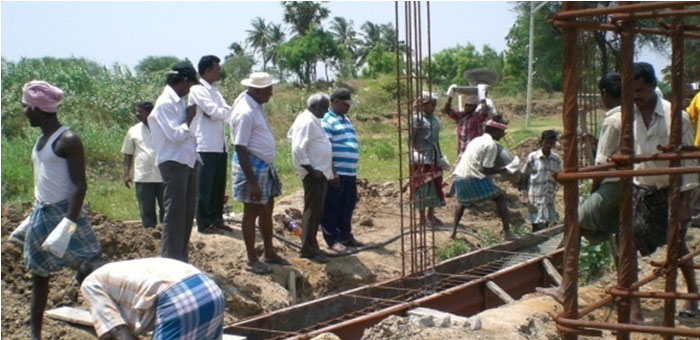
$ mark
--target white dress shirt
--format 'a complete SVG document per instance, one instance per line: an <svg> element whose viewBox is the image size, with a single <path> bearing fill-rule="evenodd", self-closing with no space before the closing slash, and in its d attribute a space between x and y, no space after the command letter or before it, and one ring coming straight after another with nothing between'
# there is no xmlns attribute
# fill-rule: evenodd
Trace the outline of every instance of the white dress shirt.
<svg viewBox="0 0 700 340"><path fill-rule="evenodd" d="M133 159L134 174L133 178L134 182L149 183L158 183L163 182L155 160L155 153L149 128L140 121L139 123L131 127L128 131L121 150L122 154L132 155Z"/></svg>
<svg viewBox="0 0 700 340"><path fill-rule="evenodd" d="M471 140L467 146L455 169L453 174L461 178L482 179L486 177L482 169L494 167L498 154L498 147L490 134L484 132L484 134Z"/></svg>
<svg viewBox="0 0 700 340"><path fill-rule="evenodd" d="M166 85L164 90L157 100L153 109L148 119L149 127L151 128L152 140L156 155L156 163L160 164L167 161L174 161L188 166L194 169L195 163L199 158L196 149L196 142L195 137L186 122L186 108L184 99L180 97L170 86Z"/></svg>
<svg viewBox="0 0 700 340"><path fill-rule="evenodd" d="M240 145L246 147L248 151L268 164L273 164L276 156L276 146L274 137L263 111L262 106L245 92L235 100L230 117L230 124L231 138L234 145Z"/></svg>
<svg viewBox="0 0 700 340"><path fill-rule="evenodd" d="M321 119L315 116L312 112L306 110L298 115L288 132L287 136L291 141L292 155L294 164L299 176L303 179L309 172L301 165L309 165L316 170L322 171L327 179L333 179L332 162L332 146L321 124Z"/></svg>
<svg viewBox="0 0 700 340"><path fill-rule="evenodd" d="M634 155L658 153L657 145L668 145L670 133L671 107L669 102L657 96L657 100L650 124L646 126L640 111L635 105L633 126L634 134ZM597 161L602 161L606 157L619 150L621 135L621 112L618 111L604 119L599 142ZM661 175L657 176L638 176L633 179L634 184L638 186L662 189L669 186L669 175ZM682 112L682 145L688 146L693 145L694 132L687 113ZM682 178L681 191L686 191L698 186L698 174L684 174ZM635 164L633 169L649 169L664 168L669 166L669 161L649 161ZM697 160L682 160L682 166L697 166Z"/></svg>
<svg viewBox="0 0 700 340"><path fill-rule="evenodd" d="M85 278L80 288L85 300L89 305L94 325L97 335L101 336L118 326L125 325L134 333L138 335L153 329L155 320L157 301L161 293L176 284L194 275L201 273L199 269L189 264L168 258L145 258L139 259L115 262L103 265Z"/></svg>
<svg viewBox="0 0 700 340"><path fill-rule="evenodd" d="M226 152L224 129L225 121L227 121L230 108L224 99L217 87L209 83L201 77L200 84L191 87L188 97L188 105L196 104L197 108L197 112L196 117L193 121L192 126L196 139L197 145L197 152L216 152L221 153Z"/></svg>

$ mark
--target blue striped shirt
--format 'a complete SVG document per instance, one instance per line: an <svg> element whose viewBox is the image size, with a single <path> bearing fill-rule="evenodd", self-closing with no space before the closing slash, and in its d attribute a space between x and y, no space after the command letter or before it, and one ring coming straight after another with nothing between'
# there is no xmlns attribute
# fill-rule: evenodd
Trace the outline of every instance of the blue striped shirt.
<svg viewBox="0 0 700 340"><path fill-rule="evenodd" d="M322 121L322 125L326 134L330 140L332 145L332 154L333 164L338 175L353 176L357 176L357 164L359 156L359 145L356 132L350 120L346 116L340 116L329 110L325 115Z"/></svg>

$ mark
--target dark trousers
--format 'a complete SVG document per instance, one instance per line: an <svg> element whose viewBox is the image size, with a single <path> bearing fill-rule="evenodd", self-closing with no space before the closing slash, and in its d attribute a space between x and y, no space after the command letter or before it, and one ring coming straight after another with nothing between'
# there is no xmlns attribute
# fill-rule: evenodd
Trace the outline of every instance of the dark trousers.
<svg viewBox="0 0 700 340"><path fill-rule="evenodd" d="M199 154L204 164L199 168L197 176L197 190L196 217L198 230L202 231L211 225L223 224L223 211L226 182L227 153L200 152Z"/></svg>
<svg viewBox="0 0 700 340"><path fill-rule="evenodd" d="M336 243L352 239L351 224L352 216L357 200L357 185L355 176L343 176L339 176L340 182L338 187L328 186L321 225L324 238L329 247Z"/></svg>
<svg viewBox="0 0 700 340"><path fill-rule="evenodd" d="M155 226L159 221L163 223L164 213L163 201L164 187L163 183L143 182L135 182L135 188L137 200L139 205L140 215L143 227L150 228ZM156 216L156 203L157 201L159 211L158 218Z"/></svg>
<svg viewBox="0 0 700 340"><path fill-rule="evenodd" d="M316 179L307 174L303 180L304 194L304 209L302 221L302 245L301 254L304 255L314 256L320 249L316 238L320 222L323 215L328 183L327 179L324 177Z"/></svg>
<svg viewBox="0 0 700 340"><path fill-rule="evenodd" d="M172 161L167 161L159 164L159 169L163 179L164 189L164 204L165 210L161 243L161 256L178 260L188 263L188 246L193 224L195 206L196 190L196 177L197 165L193 169L186 165Z"/></svg>

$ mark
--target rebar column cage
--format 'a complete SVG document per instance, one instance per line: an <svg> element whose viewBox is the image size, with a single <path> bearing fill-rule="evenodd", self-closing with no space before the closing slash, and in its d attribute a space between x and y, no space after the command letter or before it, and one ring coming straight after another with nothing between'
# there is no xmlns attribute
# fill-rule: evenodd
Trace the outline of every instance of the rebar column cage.
<svg viewBox="0 0 700 340"><path fill-rule="evenodd" d="M577 2L563 2L563 10L556 14L551 21L554 26L563 29L563 133L564 169L556 178L563 183L565 204L565 249L562 287L564 291L563 312L555 318L558 330L564 339L577 339L578 335L599 336L604 329L617 331L617 339L630 339L630 332L636 332L663 335L664 339L673 339L675 335L700 337L700 330L675 326L675 300L700 300L700 293L676 293L676 278L680 263L691 263L700 250L694 250L681 258L680 188L681 174L700 173L700 165L681 166L681 159L700 159L697 147L681 146L681 115L683 100L684 39L698 39L700 27L683 22L685 17L700 16L699 2L665 2L629 3L608 7L580 9ZM578 168L578 146L576 133L579 121L579 54L577 43L582 32L596 30L612 31L619 35L620 43L622 90L621 116L622 128L620 150L607 164ZM578 222L578 179L620 177L621 187L619 246L618 284L608 290L607 297L580 310L578 306L578 261L581 237ZM656 34L670 37L672 50L671 79L671 132L668 145L658 145L659 153L651 155L633 155L633 82L634 40L636 34ZM632 222L632 176L669 175L669 224L667 238L667 258L651 275L635 282L637 255L633 239ZM662 326L636 325L630 323L630 301L631 297L664 299L664 317ZM615 300L617 298L617 323L581 320L588 313ZM661 276L666 277L665 292L638 292L640 287ZM646 160L669 160L669 167L657 169L635 170L632 165ZM659 27L643 27L635 23L642 19L655 19ZM594 19L601 16L609 16L606 24Z"/></svg>
<svg viewBox="0 0 700 340"><path fill-rule="evenodd" d="M414 2L395 2L395 37L396 65L398 140L399 162L399 182L401 190L400 202L401 216L401 241L402 275L422 275L435 265L434 229L427 227L426 221L421 221L419 214L423 209L416 209L425 206L428 199L423 191L415 189L418 181L429 181L435 179L421 166L436 160L426 160L424 151L432 146L421 142L422 127L432 129L432 124L425 125L421 107L418 103L425 92L432 93L430 23L430 2ZM400 40L403 33L403 44ZM405 212L406 207L410 212ZM407 193L408 199L404 198Z"/></svg>

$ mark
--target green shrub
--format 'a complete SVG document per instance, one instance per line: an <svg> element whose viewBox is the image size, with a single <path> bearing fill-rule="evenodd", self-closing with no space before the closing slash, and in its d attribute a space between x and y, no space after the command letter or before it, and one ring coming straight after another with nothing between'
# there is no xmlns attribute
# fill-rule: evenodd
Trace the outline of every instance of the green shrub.
<svg viewBox="0 0 700 340"><path fill-rule="evenodd" d="M443 261L457 256L466 253L471 250L471 245L463 239L457 239L437 249L436 254L438 261Z"/></svg>

